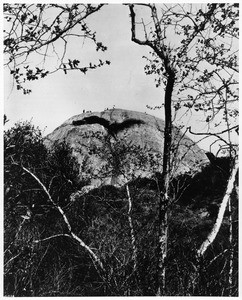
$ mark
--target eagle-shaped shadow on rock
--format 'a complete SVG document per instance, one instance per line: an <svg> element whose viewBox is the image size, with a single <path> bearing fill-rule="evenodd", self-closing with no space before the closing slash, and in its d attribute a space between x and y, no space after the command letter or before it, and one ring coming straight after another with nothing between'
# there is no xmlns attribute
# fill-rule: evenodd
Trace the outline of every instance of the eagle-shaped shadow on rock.
<svg viewBox="0 0 242 300"><path fill-rule="evenodd" d="M109 123L111 122L103 118L101 118L97 116L89 116L91 117L86 117L80 120L73 121L72 123L74 126L78 126L90 124L99 124L103 126L108 132L108 133L116 139L116 137L117 133L125 129L127 129L135 125L138 125L146 123L145 122L141 120L135 119L129 118L131 119L127 119L120 123L115 122L113 123Z"/></svg>

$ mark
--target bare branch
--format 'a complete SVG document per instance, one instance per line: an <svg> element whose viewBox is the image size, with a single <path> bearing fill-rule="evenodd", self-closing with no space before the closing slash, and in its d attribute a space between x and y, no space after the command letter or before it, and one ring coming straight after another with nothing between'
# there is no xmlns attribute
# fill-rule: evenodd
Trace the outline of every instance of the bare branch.
<svg viewBox="0 0 242 300"><path fill-rule="evenodd" d="M58 237L67 237L71 238L72 237L68 234L57 234L43 239L33 241L35 242L33 243L38 243L52 239Z"/></svg>
<svg viewBox="0 0 242 300"><path fill-rule="evenodd" d="M19 253L18 254L14 256L10 259L4 264L4 267L9 264L9 263L15 259L20 255L21 255L21 252Z"/></svg>
<svg viewBox="0 0 242 300"><path fill-rule="evenodd" d="M86 4L61 5L51 4L46 5L36 4L29 5L23 4L4 4L4 18L6 22L6 28L4 31L4 51L5 57L4 66L9 68L11 76L16 84L17 90L22 90L24 94L29 94L31 90L24 88L26 80L31 81L43 78L49 74L61 69L60 67L67 52L67 43L66 38L70 37L78 39L83 38L89 38L94 44L97 50L106 51L107 47L96 40L96 32L89 29L86 20L89 16L99 11L105 4L100 4L96 5ZM53 54L59 65L57 68L47 62L46 59L49 53ZM43 55L42 69L36 68L36 63L33 63L31 59L34 57L34 61ZM57 52L55 45L58 40L62 42ZM49 49L51 44L54 49ZM86 73L87 68L83 67ZM39 55L34 56L35 53ZM47 65L49 69L46 70Z"/></svg>
<svg viewBox="0 0 242 300"><path fill-rule="evenodd" d="M191 134L195 135L199 135L214 136L218 138L218 139L222 141L232 149L232 146L236 146L232 144L231 141L228 142L220 136L221 134L225 133L234 129L234 130L238 130L239 126L240 125L236 125L232 127L216 133L207 132L201 133L203 132L196 133L191 131L191 126L187 127L187 128ZM234 151L236 150L234 149L233 149Z"/></svg>
<svg viewBox="0 0 242 300"><path fill-rule="evenodd" d="M132 4L129 5L130 10L131 22L131 40L136 43L140 45L143 45L151 47L164 62L165 67L170 69L169 66L169 61L167 57L164 52L164 46L161 50L157 47L157 43L156 45L152 42L149 40L141 40L136 37L136 22L135 17L136 19L136 15L134 11L134 5ZM151 9L152 9L150 5L148 5ZM159 42L161 42L160 40Z"/></svg>
<svg viewBox="0 0 242 300"><path fill-rule="evenodd" d="M82 239L81 239L73 233L71 226L67 217L61 207L56 204L49 193L44 184L40 181L38 177L25 167L22 167L24 171L31 175L38 183L40 185L47 196L49 200L53 205L59 212L61 214L64 221L67 226L69 232L69 236L70 236L75 240L84 248L85 248L95 263L99 266L102 271L104 271L104 269L103 265L101 261L97 256L90 248L89 246L84 243Z"/></svg>

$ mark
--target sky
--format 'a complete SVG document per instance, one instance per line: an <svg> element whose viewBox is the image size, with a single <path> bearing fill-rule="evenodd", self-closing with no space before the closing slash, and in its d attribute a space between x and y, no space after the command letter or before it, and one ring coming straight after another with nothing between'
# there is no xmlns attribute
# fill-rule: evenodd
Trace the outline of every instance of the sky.
<svg viewBox="0 0 242 300"><path fill-rule="evenodd" d="M129 12L128 7L120 4L115 4L106 6L88 19L88 23L92 29L96 30L97 34L97 39L103 42L109 49L104 53L96 52L94 47L86 41L77 43L70 44L69 56L74 58L81 53L81 63L97 62L99 58L105 59L111 61L111 65L92 70L85 75L77 71L71 72L66 75L62 72L57 72L37 81L32 82L27 86L32 89L32 93L28 95L23 95L22 91L17 91L7 70L4 71L4 112L10 121L6 124L6 129L9 128L19 121L30 121L41 129L45 135L51 132L69 118L75 115L81 114L83 110L100 111L113 107L149 113L158 117L164 118L164 113L162 109L158 110L150 110L145 106L159 106L163 102L164 94L162 88L156 88L153 77L145 75L144 68L146 61L142 57L148 54L150 50L146 47L138 45L131 41L131 34ZM193 131L202 130L205 124L192 116L186 116L182 121L192 126ZM209 152L212 139L200 142L199 146Z"/></svg>
<svg viewBox="0 0 242 300"><path fill-rule="evenodd" d="M92 18L88 23L93 24L93 28L97 29L97 36L108 48L105 54L100 53L95 53L94 47L86 44L82 45L74 46L75 50L81 50L84 56L95 57L92 62L96 62L98 57L103 57L111 61L111 65L107 66L91 71L85 75L76 71L66 75L61 72L50 75L44 79L34 82L30 85L33 92L29 95L23 95L22 92L12 88L12 81L7 71L5 72L4 81L5 112L10 120L9 126L19 120L27 120L32 119L33 123L37 125L47 133L51 132L55 128L71 116L82 113L83 109L87 110L98 111L115 106L119 108L143 111L147 111L146 104L153 105L159 104L162 91L155 88L153 80L145 75L143 68L146 61L141 57L149 52L143 47L137 45L130 40L131 35L128 8L121 5L110 5L105 7ZM157 113L160 117L161 112Z"/></svg>

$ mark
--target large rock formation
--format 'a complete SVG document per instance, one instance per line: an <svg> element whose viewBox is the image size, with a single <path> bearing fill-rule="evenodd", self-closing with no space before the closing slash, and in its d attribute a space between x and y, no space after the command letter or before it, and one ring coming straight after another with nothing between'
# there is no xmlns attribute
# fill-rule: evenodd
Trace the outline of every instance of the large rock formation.
<svg viewBox="0 0 242 300"><path fill-rule="evenodd" d="M162 161L164 126L164 121L148 114L139 112L120 109L112 109L101 112L89 112L74 116L66 121L45 138L45 143L49 148L56 142L58 143L65 142L71 146L80 166L80 180L84 179L89 181L91 186L98 186L106 184L110 184L120 186L126 182L139 177L150 177L156 172L162 172ZM183 173L198 171L202 166L208 162L206 155L193 141L184 135L176 128L173 129L172 164L172 175L176 176Z"/></svg>

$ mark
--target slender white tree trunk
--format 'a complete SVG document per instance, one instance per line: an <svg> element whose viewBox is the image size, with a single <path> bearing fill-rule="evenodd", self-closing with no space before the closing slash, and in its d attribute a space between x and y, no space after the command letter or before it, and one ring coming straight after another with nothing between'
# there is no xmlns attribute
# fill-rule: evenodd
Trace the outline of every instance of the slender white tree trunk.
<svg viewBox="0 0 242 300"><path fill-rule="evenodd" d="M230 198L228 203L229 219L229 240L230 248L229 265L229 275L228 279L229 287L229 296L232 296L233 277L233 260L234 256L233 245L233 234L232 211L231 200Z"/></svg>
<svg viewBox="0 0 242 300"><path fill-rule="evenodd" d="M238 160L236 156L233 168L228 182L226 191L219 209L218 215L215 223L211 231L204 242L202 244L199 249L198 248L197 255L198 257L202 257L205 253L208 247L212 244L218 233L220 229L223 220L224 214L230 198L232 192L234 187L235 180L239 165Z"/></svg>
<svg viewBox="0 0 242 300"><path fill-rule="evenodd" d="M128 218L130 230L131 240L133 252L133 256L134 266L134 271L136 271L137 267L137 246L136 241L133 224L132 217L132 200L130 194L130 192L128 184L126 184L126 189L128 200L128 205L129 203L128 210Z"/></svg>
<svg viewBox="0 0 242 300"><path fill-rule="evenodd" d="M85 242L74 233L67 217L62 208L55 203L50 194L45 186L36 175L31 172L31 171L24 167L22 167L24 171L31 175L38 183L46 194L49 200L57 210L58 210L62 217L68 229L69 233L64 236L66 236L70 237L77 241L80 245L81 246L86 249L87 253L88 252L94 263L94 264L98 266L100 271L104 272L104 268L102 263L100 259Z"/></svg>

